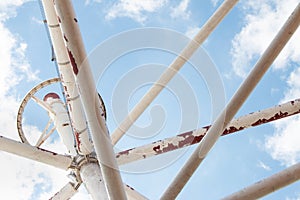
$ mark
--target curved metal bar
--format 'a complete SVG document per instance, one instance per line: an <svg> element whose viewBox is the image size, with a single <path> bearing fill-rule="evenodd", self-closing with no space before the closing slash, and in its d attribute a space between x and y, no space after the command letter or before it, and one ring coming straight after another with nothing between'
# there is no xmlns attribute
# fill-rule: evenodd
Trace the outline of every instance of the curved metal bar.
<svg viewBox="0 0 300 200"><path fill-rule="evenodd" d="M17 114L17 127L18 133L20 138L23 143L29 144L29 143L23 131L22 125L22 121L23 117L22 117L25 107L29 101L34 95L36 92L45 87L54 83L60 82L60 78L54 78L44 81L33 88L26 94L22 101Z"/></svg>

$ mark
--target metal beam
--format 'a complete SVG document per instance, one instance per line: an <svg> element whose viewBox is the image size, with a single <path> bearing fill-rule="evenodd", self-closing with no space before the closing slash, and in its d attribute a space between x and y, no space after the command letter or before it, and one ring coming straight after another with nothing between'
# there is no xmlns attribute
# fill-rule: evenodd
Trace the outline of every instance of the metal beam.
<svg viewBox="0 0 300 200"><path fill-rule="evenodd" d="M73 184L69 182L68 184L67 184L58 192L52 197L51 196L50 200L64 200L71 199L71 197L73 197L77 192L77 190Z"/></svg>
<svg viewBox="0 0 300 200"><path fill-rule="evenodd" d="M296 30L299 25L300 21L300 2L294 11L273 40L269 46L255 65L253 69L237 91L232 98L226 107L217 118L199 145L168 188L163 195L161 199L175 199L185 185L201 163L204 159L217 140L239 109L243 104L246 100L255 87L269 68L275 59L288 41Z"/></svg>
<svg viewBox="0 0 300 200"><path fill-rule="evenodd" d="M241 199L246 200L258 199L277 190L295 182L299 180L300 178L300 163L298 163L288 168L269 177L257 182L256 183L245 188L240 191L237 192L232 194L227 197L223 198L223 200L237 200Z"/></svg>
<svg viewBox="0 0 300 200"><path fill-rule="evenodd" d="M124 184L125 191L128 199L131 200L146 200L149 198L147 198L138 192L132 187L126 184Z"/></svg>
<svg viewBox="0 0 300 200"><path fill-rule="evenodd" d="M228 0L223 3L204 25L190 43L185 47L181 53L162 74L159 79L142 98L128 115L121 123L117 129L112 133L112 143L116 144L145 110L150 104L164 88L168 83L176 74L186 62L213 31L226 15L234 6L239 0Z"/></svg>
<svg viewBox="0 0 300 200"><path fill-rule="evenodd" d="M105 185L103 181L103 179L99 166L97 163L85 163L80 169L80 174L82 181L86 188L88 192L91 196L93 200L108 200L109 198L106 191Z"/></svg>
<svg viewBox="0 0 300 200"><path fill-rule="evenodd" d="M69 156L62 155L43 149L35 147L33 147L30 145L24 143L18 142L17 141L0 136L0 151L4 151L10 153L30 159L39 162L53 166L64 170L68 170L70 167L72 162L72 158Z"/></svg>
<svg viewBox="0 0 300 200"><path fill-rule="evenodd" d="M92 73L87 58L77 20L70 0L54 0L55 9L58 15L68 52L69 57L72 65L73 71L80 95L88 124L88 127L91 134L96 153L110 200L111 199L126 199L126 195L124 189L123 184L116 160L115 155L108 132L104 118L101 115L101 106Z"/></svg>
<svg viewBox="0 0 300 200"><path fill-rule="evenodd" d="M210 126L206 126L199 129L183 133L178 135L174 137L168 138L154 142L153 143L130 149L119 152L116 155L117 161L119 165L127 164L139 160L146 159L153 156L159 155L179 149L201 142L204 136L207 132ZM257 126L300 113L300 99L295 100L291 101L278 105L274 107L251 113L232 120L228 125L226 129L223 131L222 136L240 131L248 128Z"/></svg>

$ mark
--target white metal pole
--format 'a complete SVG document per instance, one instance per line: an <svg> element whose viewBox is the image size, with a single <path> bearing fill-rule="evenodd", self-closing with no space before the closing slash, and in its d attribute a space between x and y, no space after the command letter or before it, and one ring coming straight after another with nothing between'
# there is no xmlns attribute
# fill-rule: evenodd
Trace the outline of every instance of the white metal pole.
<svg viewBox="0 0 300 200"><path fill-rule="evenodd" d="M288 41L291 37L299 25L300 21L300 4L299 4L266 50L256 64L253 69L237 91L232 98L222 113L218 117L201 142L197 148L183 167L169 187L165 192L162 197L162 199L175 199L185 185L213 146L229 123L242 105L255 87Z"/></svg>
<svg viewBox="0 0 300 200"><path fill-rule="evenodd" d="M152 143L122 151L116 154L117 161L119 165L127 164L139 160L146 159L153 156L159 155L195 144L201 142L204 136L207 132L210 126L206 126L199 129L183 133L176 136L157 141ZM247 128L253 127L267 123L284 118L300 113L300 98L295 100L291 101L278 105L274 107L251 113L232 120L228 125L226 129L223 131L222 136L234 133L243 130Z"/></svg>
<svg viewBox="0 0 300 200"><path fill-rule="evenodd" d="M67 101L68 109L72 123L72 125L75 136L77 147L79 153L85 155L90 154L93 150L93 146L90 140L87 125L82 106L75 80L73 73L72 67L64 41L62 33L56 12L54 7L53 0L42 0L44 10L47 23L57 62L61 80L63 87L65 96Z"/></svg>
<svg viewBox="0 0 300 200"><path fill-rule="evenodd" d="M54 124L59 135L63 143L67 149L70 154L74 157L77 155L77 151L74 137L72 131L71 123L66 109L63 103L60 99L58 95L55 93L48 93L43 99L45 103L49 106L54 113L50 112L48 112L49 117L53 120Z"/></svg>
<svg viewBox="0 0 300 200"><path fill-rule="evenodd" d="M67 184L58 192L52 197L51 196L50 200L67 200L72 198L70 197L73 197L77 192L77 190L73 184L69 182L68 184Z"/></svg>
<svg viewBox="0 0 300 200"><path fill-rule="evenodd" d="M239 199L247 200L258 199L279 189L295 182L299 180L300 178L300 163L298 163L284 170L273 175L243 189L242 190L232 194L227 197L223 198L223 200L241 200Z"/></svg>
<svg viewBox="0 0 300 200"><path fill-rule="evenodd" d="M104 182L103 183L103 179L99 166L95 163L86 163L88 164L84 164L80 169L80 174L82 181L92 198L92 199L97 200L106 200L110 198L107 195L107 194Z"/></svg>
<svg viewBox="0 0 300 200"><path fill-rule="evenodd" d="M181 53L162 74L159 79L149 90L137 104L124 120L123 120L119 126L112 134L112 143L116 144L126 132L157 96L164 88L168 83L176 74L186 62L193 54L217 26L238 1L239 0L226 0L216 11L203 26L198 33L189 44L185 47Z"/></svg>
<svg viewBox="0 0 300 200"><path fill-rule="evenodd" d="M126 195L124 189L121 177L115 157L115 154L113 149L104 118L101 115L101 106L95 84L87 58L80 32L76 17L70 0L55 0L54 3L56 11L60 20L65 40L68 50L69 57L72 65L83 106L94 145L104 180L110 199L126 199Z"/></svg>
<svg viewBox="0 0 300 200"><path fill-rule="evenodd" d="M103 183L103 178L99 167L97 163L91 163L93 162L89 163L86 163L80 167L80 175L83 182L88 191L91 195L93 199L109 199L109 198L106 193L106 190ZM142 195L137 191L133 188L128 185L124 184L124 187L127 198L131 200L146 200L147 198Z"/></svg>
<svg viewBox="0 0 300 200"><path fill-rule="evenodd" d="M61 155L50 151L35 147L33 147L30 145L23 143L17 142L17 141L0 136L0 150L20 156L43 163L65 170L68 170L71 166L72 162L72 158L69 156Z"/></svg>

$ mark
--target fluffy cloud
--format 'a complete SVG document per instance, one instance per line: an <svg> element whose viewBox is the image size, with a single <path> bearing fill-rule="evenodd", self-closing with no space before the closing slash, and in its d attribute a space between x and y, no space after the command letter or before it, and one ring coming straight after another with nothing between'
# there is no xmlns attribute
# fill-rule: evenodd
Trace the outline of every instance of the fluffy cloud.
<svg viewBox="0 0 300 200"><path fill-rule="evenodd" d="M144 1L138 0L120 0L112 6L108 11L106 18L107 20L111 20L116 18L119 17L128 17L138 22L143 23L147 18L145 14L146 13L153 13L155 12L164 6L167 2L167 0L142 0Z"/></svg>
<svg viewBox="0 0 300 200"><path fill-rule="evenodd" d="M191 12L187 10L188 6L190 2L190 0L182 0L179 4L178 6L172 8L171 11L171 16L172 18L176 18L189 19Z"/></svg>
<svg viewBox="0 0 300 200"><path fill-rule="evenodd" d="M254 60L255 62L267 47L285 21L299 2L296 0L289 0L285 1L275 0L261 1L255 0L257 1L250 1L244 4L244 8L246 12L244 23L246 24L239 33L235 37L232 42L232 49L231 49L233 68L235 73L241 77L245 77L252 66L251 65ZM300 37L300 31L297 32L275 61L274 66L276 68L282 68L286 66L291 62L300 62L300 47L295 39Z"/></svg>
<svg viewBox="0 0 300 200"><path fill-rule="evenodd" d="M285 0L287 1L274 0L260 1L256 0L243 3L243 9L245 9L245 24L240 31L234 38L232 42L232 50L231 50L234 72L241 77L245 77L252 66L251 66L260 56L267 47L278 31L299 2L298 0ZM300 161L300 149L298 142L300 139L299 133L300 123L300 117L298 114L297 116L287 119L274 122L274 134L266 138L265 145L266 149L274 159L279 161L286 166L290 165ZM283 102L297 98L300 96L300 67L300 46L298 45L300 36L300 31L298 30L280 54L273 65L274 69L282 69L292 65L294 69L287 77L286 82L288 86L285 91L285 94L282 100Z"/></svg>

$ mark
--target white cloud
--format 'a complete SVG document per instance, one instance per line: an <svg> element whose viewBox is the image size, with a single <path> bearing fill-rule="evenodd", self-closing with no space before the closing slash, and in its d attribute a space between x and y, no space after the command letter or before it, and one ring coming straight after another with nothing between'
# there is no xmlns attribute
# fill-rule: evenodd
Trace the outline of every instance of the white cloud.
<svg viewBox="0 0 300 200"><path fill-rule="evenodd" d="M144 1L138 0L120 0L116 3L109 9L107 14L105 18L108 20L110 20L114 19L118 17L128 17L140 23L143 23L147 18L145 14L148 13L153 13L157 11L164 6L167 2L167 0L142 0Z"/></svg>
<svg viewBox="0 0 300 200"><path fill-rule="evenodd" d="M26 2L31 1L33 0L1 0L0 3L0 21L2 22L6 20L11 17L14 17L16 14L16 8L19 7L25 3Z"/></svg>
<svg viewBox="0 0 300 200"><path fill-rule="evenodd" d="M295 117L274 122L275 134L267 138L266 143L267 150L271 155L275 159L281 161L285 165L290 165L300 161L300 148L299 144L300 138L299 132L300 126L300 115L295 116ZM298 67L291 73L287 80L288 88L285 93L283 100L284 101L295 99L300 97L300 82L299 84L300 76L300 68Z"/></svg>
<svg viewBox="0 0 300 200"><path fill-rule="evenodd" d="M276 0L260 1L256 0L254 1L248 1L244 6L246 15L244 21L245 24L242 29L234 38L232 42L232 49L231 49L233 69L236 74L241 77L245 77L252 66L253 62L257 60L270 43L272 39L296 6L299 0L288 0L284 1ZM300 37L300 31L297 32L276 60L274 64L275 68L282 68L287 66L291 62L300 62L300 48L296 39Z"/></svg>
<svg viewBox="0 0 300 200"><path fill-rule="evenodd" d="M182 0L179 4L178 6L171 8L171 16L172 18L176 18L189 19L191 13L188 9L188 6L190 2L190 0Z"/></svg>
<svg viewBox="0 0 300 200"><path fill-rule="evenodd" d="M284 1L278 0L272 0L262 1L257 0L253 1L248 1L243 4L243 9L245 9L245 13L244 25L239 33L234 38L232 42L232 47L231 51L233 64L233 69L236 74L241 77L245 77L252 66L254 62L256 62L260 56L267 47L278 31L299 2L298 0L288 0ZM274 134L266 138L265 145L266 149L274 159L279 161L286 166L290 165L300 161L300 148L298 144L300 140L299 130L300 128L300 115L287 119L274 122ZM300 97L300 67L300 46L298 41L300 37L300 31L298 30L277 58L273 66L275 70L282 69L292 66L296 69L290 74L286 80L288 87L285 91L282 101L286 101Z"/></svg>
<svg viewBox="0 0 300 200"><path fill-rule="evenodd" d="M296 117L280 121L280 122L275 123L275 135L271 136L266 139L266 147L268 151L274 159L278 160L283 164L288 166L294 164L299 161L300 161L300 149L299 144L300 138L299 131L300 117L296 115Z"/></svg>

